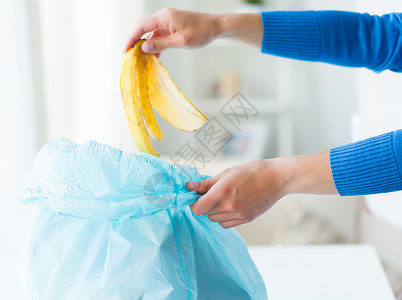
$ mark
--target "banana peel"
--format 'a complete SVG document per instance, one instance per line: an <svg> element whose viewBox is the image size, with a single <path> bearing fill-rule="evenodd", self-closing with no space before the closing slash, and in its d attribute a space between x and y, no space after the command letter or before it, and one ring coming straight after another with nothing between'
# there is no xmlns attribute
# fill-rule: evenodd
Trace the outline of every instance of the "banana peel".
<svg viewBox="0 0 402 300"><path fill-rule="evenodd" d="M141 40L134 48L134 55L138 57L137 67L135 68L137 81L138 81L137 89L142 115L149 132L152 137L157 140L163 140L163 135L161 130L155 118L153 111L151 107L150 99L148 91L148 74L146 66L146 55L144 55L141 49L141 45L144 43Z"/></svg>
<svg viewBox="0 0 402 300"><path fill-rule="evenodd" d="M141 86L137 70L140 57L135 54L139 51L135 47L130 49L124 57L123 62L122 73L120 79L120 87L123 103L123 108L133 140L141 152L146 152L155 156L160 156L154 149L144 123L140 103L140 95L139 91Z"/></svg>
<svg viewBox="0 0 402 300"><path fill-rule="evenodd" d="M186 98L173 81L165 67L160 62L154 54L143 54L141 47L145 40L140 40L124 55L122 71L120 79L120 87L124 111L130 132L136 145L141 152L145 152L155 156L160 156L154 149L151 142L150 135L157 140L162 140L163 136L162 132L155 118L152 107L161 115L161 117L179 129L190 132L198 130L209 119L201 112Z"/></svg>
<svg viewBox="0 0 402 300"><path fill-rule="evenodd" d="M149 73L149 92L152 106L157 110L161 117L179 129L190 132L195 131L202 127L205 122L208 118L193 105L182 93L171 78L168 72L155 55L149 55L147 60Z"/></svg>

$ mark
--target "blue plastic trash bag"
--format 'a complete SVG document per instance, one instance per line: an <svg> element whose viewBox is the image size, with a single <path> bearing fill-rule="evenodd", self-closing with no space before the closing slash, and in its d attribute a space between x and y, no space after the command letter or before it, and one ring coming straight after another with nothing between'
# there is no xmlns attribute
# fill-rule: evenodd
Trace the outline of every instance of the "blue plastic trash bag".
<svg viewBox="0 0 402 300"><path fill-rule="evenodd" d="M73 300L90 299L96 300L147 299L218 299L222 300L245 299L267 299L264 283L248 253L245 243L236 231L224 229L217 223L210 222L206 216L195 216L189 207L200 195L185 188L186 181L205 179L193 168L182 166L172 166L162 159L145 154L133 155L92 141L79 145L65 139L55 139L43 147L35 159L33 168L27 179L23 196L23 202L33 204L33 214L24 251L21 277L17 293L21 299L56 300L69 299Z"/></svg>

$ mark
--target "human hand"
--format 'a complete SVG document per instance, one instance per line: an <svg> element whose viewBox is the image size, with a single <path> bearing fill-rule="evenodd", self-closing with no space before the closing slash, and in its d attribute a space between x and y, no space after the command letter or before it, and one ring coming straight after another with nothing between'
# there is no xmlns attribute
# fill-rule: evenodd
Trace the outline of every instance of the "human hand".
<svg viewBox="0 0 402 300"><path fill-rule="evenodd" d="M138 40L146 33L152 33L147 37L147 41L143 44L142 48L145 53L157 53L167 48L191 48L203 46L218 36L217 16L212 14L192 12L169 8L165 8L153 14L144 17L138 20L133 24L133 28L126 42L123 50L125 52Z"/></svg>
<svg viewBox="0 0 402 300"><path fill-rule="evenodd" d="M124 53L138 41L145 33L147 41L143 44L142 49L145 53L159 53L163 50L169 48L194 48L203 46L209 43L213 40L219 37L226 37L239 40L260 46L262 37L262 22L259 14L235 14L219 15L186 11L169 8L165 8L153 14L144 17L138 20L133 24L133 28L123 48Z"/></svg>
<svg viewBox="0 0 402 300"><path fill-rule="evenodd" d="M218 175L203 181L187 183L187 189L203 194L191 207L195 215L207 214L211 221L220 223L222 227L227 228L250 222L270 208L279 199L283 196L282 188L285 182L281 177L277 169L278 165L276 160L257 160L242 164L232 168L227 169Z"/></svg>
<svg viewBox="0 0 402 300"><path fill-rule="evenodd" d="M222 227L228 228L252 221L266 211L282 197L291 193L308 193L331 194L337 193L332 177L329 160L329 151L309 155L251 161L226 170L216 176L203 181L186 183L188 189L204 195L190 206L195 215L207 215L211 221L220 223Z"/></svg>

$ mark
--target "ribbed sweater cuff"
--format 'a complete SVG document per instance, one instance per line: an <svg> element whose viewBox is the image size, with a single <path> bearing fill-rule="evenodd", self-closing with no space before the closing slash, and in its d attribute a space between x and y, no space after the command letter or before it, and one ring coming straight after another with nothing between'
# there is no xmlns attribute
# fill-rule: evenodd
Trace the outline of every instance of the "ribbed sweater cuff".
<svg viewBox="0 0 402 300"><path fill-rule="evenodd" d="M261 52L274 55L290 58L313 61L318 60L320 55L320 34L318 17L315 11L299 11L295 12L289 11L276 11L274 12L261 12L263 27L263 37L262 41Z"/></svg>
<svg viewBox="0 0 402 300"><path fill-rule="evenodd" d="M402 182L400 170L402 162L402 152L401 148L402 136L402 131L395 131L354 143L331 149L330 154L330 162L334 182L338 192L341 196L364 195L381 193L397 191L402 189Z"/></svg>

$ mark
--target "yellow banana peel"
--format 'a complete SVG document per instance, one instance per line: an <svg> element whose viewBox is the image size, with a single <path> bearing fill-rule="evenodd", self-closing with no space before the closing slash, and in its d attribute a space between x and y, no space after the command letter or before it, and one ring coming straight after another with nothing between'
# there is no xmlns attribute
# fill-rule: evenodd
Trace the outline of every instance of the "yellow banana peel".
<svg viewBox="0 0 402 300"><path fill-rule="evenodd" d="M165 67L163 66L155 55L150 55L147 61L148 65L149 75L148 79L149 85L150 100L152 105L164 119L179 129L190 132L195 131L202 127L205 122L208 118L201 112L186 98L173 81Z"/></svg>
<svg viewBox="0 0 402 300"><path fill-rule="evenodd" d="M136 145L141 152L146 152L152 155L159 156L159 154L154 150L143 120L140 103L140 96L139 89L140 89L137 70L139 57L135 55L136 49L135 47L129 50L124 57L122 71L120 79L120 86L123 104L123 108L130 131Z"/></svg>
<svg viewBox="0 0 402 300"><path fill-rule="evenodd" d="M152 137L157 140L163 140L163 135L161 130L156 120L153 112L151 106L148 90L149 83L148 82L148 71L146 65L146 55L142 51L141 47L144 41L145 40L141 40L134 46L134 54L138 60L137 65L135 69L137 76L136 78L138 82L137 91L141 108L142 115L149 132Z"/></svg>
<svg viewBox="0 0 402 300"><path fill-rule="evenodd" d="M161 117L179 129L186 131L196 131L209 119L201 112L186 98L173 81L165 67L160 62L154 54L143 54L141 47L145 40L140 40L124 55L122 71L120 79L120 88L122 96L123 106L128 126L134 141L140 151L148 153L152 155L159 156L153 147L150 139L149 134L156 140L162 140L163 136L162 132L155 118L152 107L161 115Z"/></svg>

